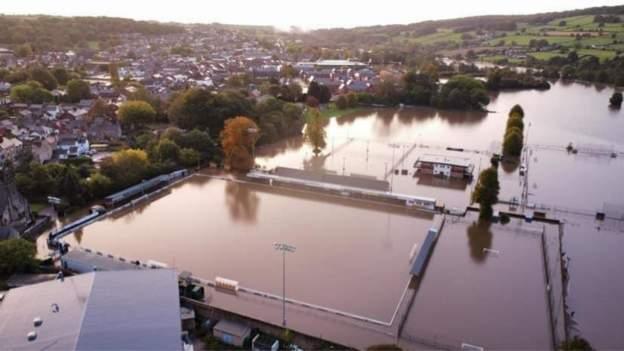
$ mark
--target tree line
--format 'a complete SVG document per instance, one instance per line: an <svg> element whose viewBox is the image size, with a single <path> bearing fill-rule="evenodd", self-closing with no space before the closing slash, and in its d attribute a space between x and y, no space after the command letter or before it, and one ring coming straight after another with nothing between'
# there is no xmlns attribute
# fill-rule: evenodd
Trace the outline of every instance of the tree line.
<svg viewBox="0 0 624 351"><path fill-rule="evenodd" d="M2 15L0 19L0 43L18 48L27 42L34 52L42 52L52 50L64 50L76 48L88 48L90 42L107 42L111 45L117 43L119 35L135 33L146 35L162 35L183 32L182 26L143 21L136 21L128 19L103 17L65 17L43 16L12 16Z"/></svg>

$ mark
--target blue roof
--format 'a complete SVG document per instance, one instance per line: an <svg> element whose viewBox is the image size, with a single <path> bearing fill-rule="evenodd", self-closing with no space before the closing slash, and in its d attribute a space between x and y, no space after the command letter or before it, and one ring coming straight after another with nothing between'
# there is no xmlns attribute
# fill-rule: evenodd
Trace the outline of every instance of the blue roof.
<svg viewBox="0 0 624 351"><path fill-rule="evenodd" d="M428 259L432 251L438 236L438 230L434 228L430 228L428 232L426 237L421 247L417 257L412 267L411 272L412 276L421 277Z"/></svg>

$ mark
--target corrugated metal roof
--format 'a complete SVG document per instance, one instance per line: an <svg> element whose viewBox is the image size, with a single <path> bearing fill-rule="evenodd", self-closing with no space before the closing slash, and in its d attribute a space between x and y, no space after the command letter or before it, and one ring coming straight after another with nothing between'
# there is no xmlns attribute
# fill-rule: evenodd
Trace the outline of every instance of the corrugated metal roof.
<svg viewBox="0 0 624 351"><path fill-rule="evenodd" d="M422 275L425 265L430 255L438 235L438 230L432 227L428 232L426 237L421 247L417 257L412 267L411 272L412 275L419 277Z"/></svg>
<svg viewBox="0 0 624 351"><path fill-rule="evenodd" d="M160 269L162 270L141 270L98 272L69 277L62 282L58 280L11 290L0 305L0 344L2 349L19 350L43 349L50 350L182 350L179 300L176 271ZM37 331L36 341L29 342L26 336L31 331ZM34 317L41 317L43 324L36 328L32 325Z"/></svg>

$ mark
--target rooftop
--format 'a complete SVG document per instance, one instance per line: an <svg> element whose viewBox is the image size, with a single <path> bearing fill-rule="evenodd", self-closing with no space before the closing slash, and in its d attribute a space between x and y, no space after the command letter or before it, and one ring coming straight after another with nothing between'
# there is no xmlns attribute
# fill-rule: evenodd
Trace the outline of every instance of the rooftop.
<svg viewBox="0 0 624 351"><path fill-rule="evenodd" d="M444 164L453 166L462 167L468 168L472 166L472 160L465 158L458 158L445 156L441 155L437 155L427 154L420 157L416 160L415 167L419 162L440 164Z"/></svg>
<svg viewBox="0 0 624 351"><path fill-rule="evenodd" d="M175 350L182 350L179 299L176 272L171 270L134 270L130 271L95 272L28 286L8 291L0 305L0 343L3 349L18 350ZM36 332L36 339L29 341L27 335L32 332ZM43 322L35 328L34 321L37 317Z"/></svg>

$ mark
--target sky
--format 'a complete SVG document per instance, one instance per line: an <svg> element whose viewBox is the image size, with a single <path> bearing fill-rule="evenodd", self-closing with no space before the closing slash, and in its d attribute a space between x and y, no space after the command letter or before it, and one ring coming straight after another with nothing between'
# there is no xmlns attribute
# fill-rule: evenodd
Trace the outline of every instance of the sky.
<svg viewBox="0 0 624 351"><path fill-rule="evenodd" d="M215 22L232 24L269 25L284 29L294 26L305 29L412 23L421 21L493 14L527 14L583 8L597 6L622 4L622 0L430 0L325 0L303 1L281 0L168 0L0 0L0 14L43 14L69 16L105 16L187 23L211 23Z"/></svg>

